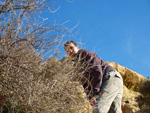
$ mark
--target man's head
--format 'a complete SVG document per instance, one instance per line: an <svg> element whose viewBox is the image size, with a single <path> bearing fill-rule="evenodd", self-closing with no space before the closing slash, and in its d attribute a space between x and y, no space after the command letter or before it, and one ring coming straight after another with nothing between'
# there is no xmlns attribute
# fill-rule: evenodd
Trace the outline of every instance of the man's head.
<svg viewBox="0 0 150 113"><path fill-rule="evenodd" d="M78 46L74 41L71 40L69 41L64 44L64 48L66 52L66 53L70 58L74 58L78 51L79 51L79 47Z"/></svg>

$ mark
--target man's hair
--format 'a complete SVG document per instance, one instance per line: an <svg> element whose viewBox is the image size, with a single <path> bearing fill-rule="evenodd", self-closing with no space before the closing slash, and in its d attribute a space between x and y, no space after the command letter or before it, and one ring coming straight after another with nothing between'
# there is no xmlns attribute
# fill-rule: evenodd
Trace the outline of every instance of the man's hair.
<svg viewBox="0 0 150 113"><path fill-rule="evenodd" d="M72 43L76 46L77 46L76 42L75 42L71 40L69 41L67 41L64 45L64 47L66 47L70 44Z"/></svg>

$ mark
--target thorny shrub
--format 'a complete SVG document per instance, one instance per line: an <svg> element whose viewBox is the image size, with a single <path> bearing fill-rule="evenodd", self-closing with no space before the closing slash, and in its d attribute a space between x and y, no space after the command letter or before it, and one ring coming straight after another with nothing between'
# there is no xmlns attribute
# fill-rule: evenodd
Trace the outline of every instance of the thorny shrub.
<svg viewBox="0 0 150 113"><path fill-rule="evenodd" d="M7 87L2 87L2 92L8 96L7 98L4 98L6 102L5 101L5 105L3 105L1 109L3 112L7 110L7 111L28 112L41 112L45 113L49 112L60 113L69 113L88 112L89 106L89 104L86 98L86 96L83 89L79 83L75 81L72 81L73 77L71 70L72 70L71 65L70 63L65 63L68 61L62 62L58 61L54 58L49 58L47 64L41 66L43 70L40 71L38 75L35 75L35 76L31 74L27 76L28 75L24 76L22 74L20 78L19 73L18 75L15 82L10 80L11 84L8 84L8 81L2 84L7 84ZM22 79L21 84L19 81L21 77ZM6 89L9 86L10 91ZM3 77L7 76L6 73ZM3 81L5 81L5 78L3 78Z"/></svg>

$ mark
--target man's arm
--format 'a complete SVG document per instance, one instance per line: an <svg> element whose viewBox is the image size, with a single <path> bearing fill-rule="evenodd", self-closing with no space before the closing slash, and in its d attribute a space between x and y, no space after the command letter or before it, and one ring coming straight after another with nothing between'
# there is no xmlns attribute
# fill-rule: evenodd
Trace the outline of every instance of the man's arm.
<svg viewBox="0 0 150 113"><path fill-rule="evenodd" d="M85 61L87 65L85 70L89 70L90 72L91 79L90 80L92 87L91 85L92 92L92 96L94 96L98 94L100 90L100 87L102 83L103 76L102 67L101 68L99 61L100 63L100 60L95 53L89 51L83 50L81 54L81 58L85 60L84 63Z"/></svg>

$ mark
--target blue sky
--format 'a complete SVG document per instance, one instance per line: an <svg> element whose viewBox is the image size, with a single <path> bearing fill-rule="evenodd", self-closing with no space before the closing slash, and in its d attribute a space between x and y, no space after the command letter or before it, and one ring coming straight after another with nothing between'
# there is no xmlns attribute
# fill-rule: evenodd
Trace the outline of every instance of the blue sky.
<svg viewBox="0 0 150 113"><path fill-rule="evenodd" d="M55 18L57 22L62 23L66 22L64 25L70 28L77 26L73 31L73 33L78 33L71 39L77 42L81 42L83 43L81 47L90 51L96 52L98 56L105 61L119 63L119 64L128 68L146 77L150 76L150 0L65 0L57 0L57 6L61 8L54 14L54 18Z"/></svg>

